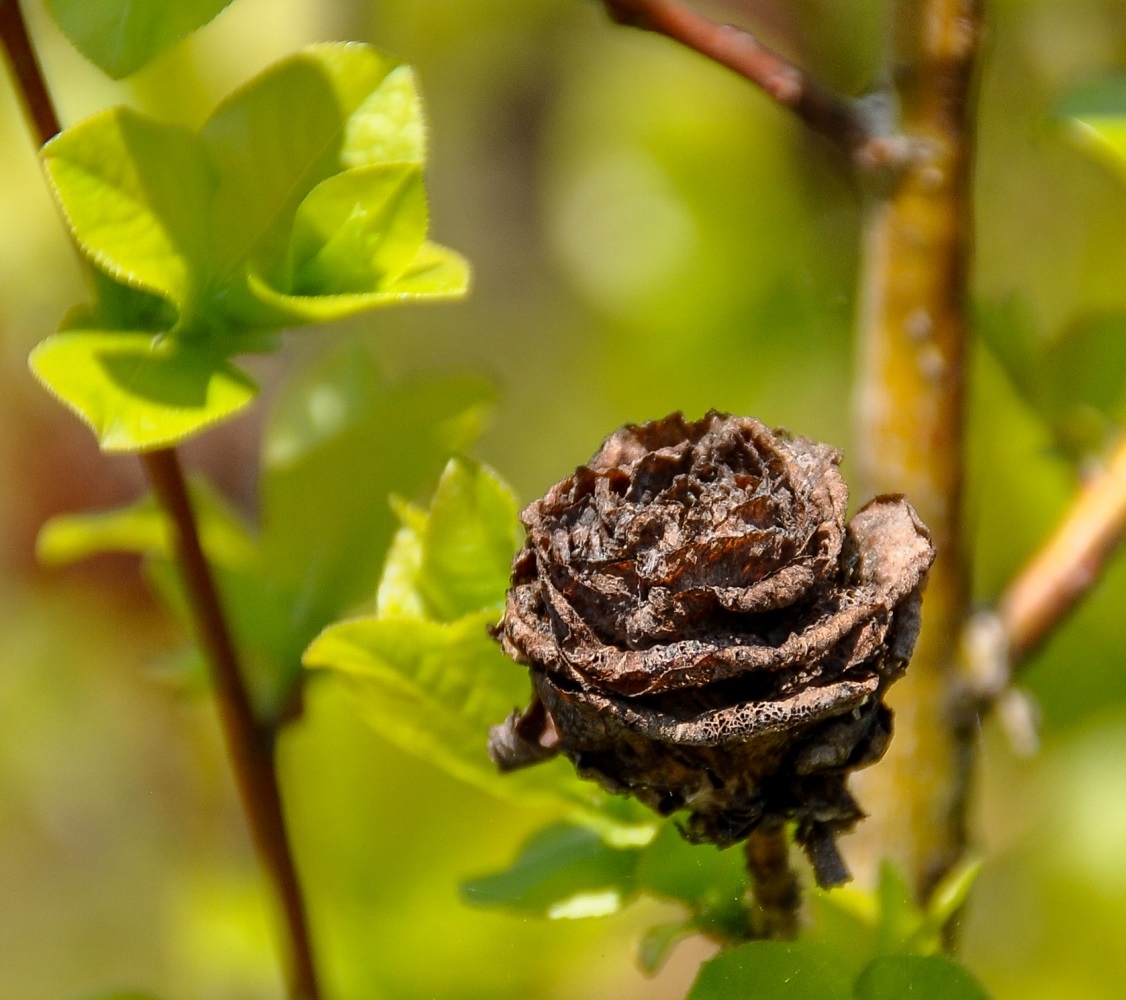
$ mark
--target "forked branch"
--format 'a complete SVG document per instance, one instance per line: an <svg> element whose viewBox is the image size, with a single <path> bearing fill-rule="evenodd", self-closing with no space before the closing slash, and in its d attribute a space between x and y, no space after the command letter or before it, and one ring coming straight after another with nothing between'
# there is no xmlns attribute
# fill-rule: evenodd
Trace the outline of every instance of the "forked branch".
<svg viewBox="0 0 1126 1000"><path fill-rule="evenodd" d="M791 111L811 129L825 136L847 153L858 167L865 170L893 167L901 163L907 154L907 146L900 137L887 134L876 126L874 116L865 113L862 103L839 94L817 82L805 71L762 43L745 29L715 21L679 0L604 0L607 11L615 21L663 35L736 72L757 86L779 105Z"/></svg>

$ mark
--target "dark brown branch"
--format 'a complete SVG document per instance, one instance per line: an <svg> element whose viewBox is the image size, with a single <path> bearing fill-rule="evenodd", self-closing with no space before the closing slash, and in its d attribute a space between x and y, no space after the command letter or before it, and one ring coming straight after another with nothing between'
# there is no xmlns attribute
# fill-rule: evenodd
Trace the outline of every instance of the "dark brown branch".
<svg viewBox="0 0 1126 1000"><path fill-rule="evenodd" d="M798 935L801 892L796 873L790 865L788 840L784 823L774 822L761 825L750 834L744 846L748 872L751 876L751 893L755 907L752 915L753 933L756 938L777 939L793 939Z"/></svg>
<svg viewBox="0 0 1126 1000"><path fill-rule="evenodd" d="M202 550L194 516L176 452L170 448L143 454L144 466L158 500L174 525L176 552L200 642L207 654L217 706L240 796L260 858L279 894L290 936L292 966L290 982L292 1000L315 1000L319 995L302 894L288 839L275 768L275 737L271 728L257 721L242 677L234 645L207 560Z"/></svg>
<svg viewBox="0 0 1126 1000"><path fill-rule="evenodd" d="M823 87L804 71L760 42L745 29L713 21L679 0L604 0L608 13L615 21L663 35L736 72L757 86L779 105L791 111L811 129L824 135L850 155L858 166L868 170L895 165L904 157L904 145L898 138L875 134L856 102Z"/></svg>
<svg viewBox="0 0 1126 1000"><path fill-rule="evenodd" d="M176 452L165 448L140 456L153 490L174 527L176 553L199 638L206 653L231 766L258 854L279 896L285 920L290 956L289 983L292 1000L318 1000L319 992L303 898L287 834L275 765L275 734L272 728L256 720L214 580L201 547L197 526ZM17 92L40 146L60 131L59 121L17 1L0 0L0 41L13 72Z"/></svg>
<svg viewBox="0 0 1126 1000"><path fill-rule="evenodd" d="M13 75L15 84L26 114L40 145L44 144L62 129L48 91L17 0L0 0L0 38Z"/></svg>

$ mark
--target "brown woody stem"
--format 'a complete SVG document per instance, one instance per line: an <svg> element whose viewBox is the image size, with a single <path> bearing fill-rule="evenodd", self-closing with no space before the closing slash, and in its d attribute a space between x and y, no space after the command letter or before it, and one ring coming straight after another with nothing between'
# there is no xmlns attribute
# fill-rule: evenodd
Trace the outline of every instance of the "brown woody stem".
<svg viewBox="0 0 1126 1000"><path fill-rule="evenodd" d="M302 893L287 835L275 764L275 731L256 720L211 571L201 547L198 529L177 455L174 449L162 449L140 456L151 486L174 529L176 553L201 644L207 654L217 706L236 782L259 857L277 891L284 914L290 953L289 985L291 1000L316 1000L320 997ZM11 68L19 97L40 146L60 131L59 121L17 1L0 0L0 41Z"/></svg>
<svg viewBox="0 0 1126 1000"><path fill-rule="evenodd" d="M900 157L901 145L894 140L873 133L856 103L822 86L801 69L760 42L746 30L714 21L679 0L603 0L608 12L615 21L663 35L734 71L756 85L778 104L790 110L810 128L824 135L852 156L857 164L866 168L890 165Z"/></svg>
<svg viewBox="0 0 1126 1000"><path fill-rule="evenodd" d="M155 495L174 526L176 553L200 641L207 655L217 706L236 782L258 854L280 897L291 947L290 992L293 1000L315 1000L319 995L303 898L288 838L276 774L274 730L256 719L242 676L232 637L224 615L211 570L204 554L176 450L163 449L143 454L142 460Z"/></svg>
<svg viewBox="0 0 1126 1000"><path fill-rule="evenodd" d="M29 37L18 0L0 0L0 39L14 79L15 87L33 131L41 146L60 131L61 127L34 49Z"/></svg>
<svg viewBox="0 0 1126 1000"><path fill-rule="evenodd" d="M996 613L1010 670L1018 668L1095 584L1126 534L1126 437L1122 437L1106 466L1086 482L1053 534L1016 577L998 602Z"/></svg>
<svg viewBox="0 0 1126 1000"><path fill-rule="evenodd" d="M801 892L797 876L790 864L789 853L790 847L785 826L781 821L761 824L748 837L745 844L747 868L752 880L751 891L755 908L752 919L754 937L772 939L793 939L798 935Z"/></svg>
<svg viewBox="0 0 1126 1000"><path fill-rule="evenodd" d="M964 808L973 752L973 720L960 711L959 638L969 607L960 522L963 476L964 371L967 334L967 282L972 246L971 190L973 86L982 22L982 0L903 0L897 41L903 126L917 152L891 191L877 200L869 213L860 305L855 444L862 475L861 495L904 491L932 531L938 554L925 595L923 627L910 669L887 698L896 712L896 735L883 762L858 776L859 799L871 804L872 814L857 836L869 872L881 853L896 855L924 898L964 852Z"/></svg>

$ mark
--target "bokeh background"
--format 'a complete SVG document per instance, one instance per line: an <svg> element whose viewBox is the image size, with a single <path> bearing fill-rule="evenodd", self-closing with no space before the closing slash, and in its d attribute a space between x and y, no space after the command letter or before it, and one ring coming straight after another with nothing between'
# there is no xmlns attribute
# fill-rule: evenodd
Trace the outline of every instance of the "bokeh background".
<svg viewBox="0 0 1126 1000"><path fill-rule="evenodd" d="M364 339L390 376L455 368L487 374L500 390L493 423L477 449L527 501L587 456L617 424L719 406L849 448L850 335L863 200L837 155L736 78L657 38L611 26L593 0L238 0L211 24L122 85L109 82L70 48L36 2L25 4L65 123L119 101L194 126L228 90L295 48L317 39L362 38L416 66L432 121L429 175L433 236L473 261L476 286L466 303L399 310L289 338L281 356L253 363L266 388L262 407L190 446L186 457L253 515L259 427L275 388L316 352L350 337ZM74 1000L128 987L171 1000L252 1000L279 996L271 923L210 708L161 682L160 658L183 639L145 587L135 560L105 557L65 571L36 566L33 539L49 515L121 503L143 489L135 461L99 457L90 435L30 379L26 353L83 294L80 275L7 86L0 90L0 998ZM981 92L976 297L991 348L973 352L968 521L973 537L975 595L987 602L1057 519L1083 468L1118 419L1126 364L1126 184L1053 115L1063 97L1126 66L1126 7L1115 0L994 0ZM330 684L314 684L306 717L283 740L283 779L319 943L334 999L681 997L708 946L688 941L655 981L635 970L632 941L665 911L645 901L608 920L543 922L465 907L458 899L458 880L502 867L546 816L495 801L400 752L364 727ZM1025 675L1041 711L1042 749L1030 759L1014 753L994 722L987 722L971 823L986 865L962 927L964 959L999 1000L1121 998L1126 949L1126 561L1121 560ZM857 94L878 80L886 4L872 0L733 0L707 9L749 24L836 85ZM1056 389L1049 408L1001 361L1021 337L1051 356Z"/></svg>

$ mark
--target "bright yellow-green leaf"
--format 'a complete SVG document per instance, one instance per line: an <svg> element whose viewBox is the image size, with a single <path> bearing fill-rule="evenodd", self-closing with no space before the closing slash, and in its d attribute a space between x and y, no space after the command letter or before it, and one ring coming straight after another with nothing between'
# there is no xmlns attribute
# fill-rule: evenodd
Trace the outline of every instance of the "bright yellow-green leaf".
<svg viewBox="0 0 1126 1000"><path fill-rule="evenodd" d="M571 811L591 816L605 797L592 784L578 780L569 762L560 759L510 775L501 775L486 753L487 730L527 697L527 683L486 632L495 616L487 611L449 623L412 619L355 618L329 627L306 649L305 666L332 669L355 699L360 714L381 736L466 782L500 796L522 800L552 802ZM602 815L603 825L614 826L614 819Z"/></svg>
<svg viewBox="0 0 1126 1000"><path fill-rule="evenodd" d="M243 408L254 398L257 390L253 382L232 364L203 345L148 333L87 330L62 332L49 337L34 349L29 360L33 373L53 393L91 427L104 451L142 451L172 445Z"/></svg>
<svg viewBox="0 0 1126 1000"><path fill-rule="evenodd" d="M123 107L100 113L63 132L45 146L42 153L45 168L77 243L100 269L117 281L163 296L182 314L199 292L201 265L208 255L208 206L217 179L200 139L182 127L155 122Z"/></svg>
<svg viewBox="0 0 1126 1000"><path fill-rule="evenodd" d="M323 295L377 292L394 282L412 263L424 242L428 222L426 202L420 170L414 166L386 165L352 169L328 178L313 189L297 209L290 242L290 292L300 295Z"/></svg>

